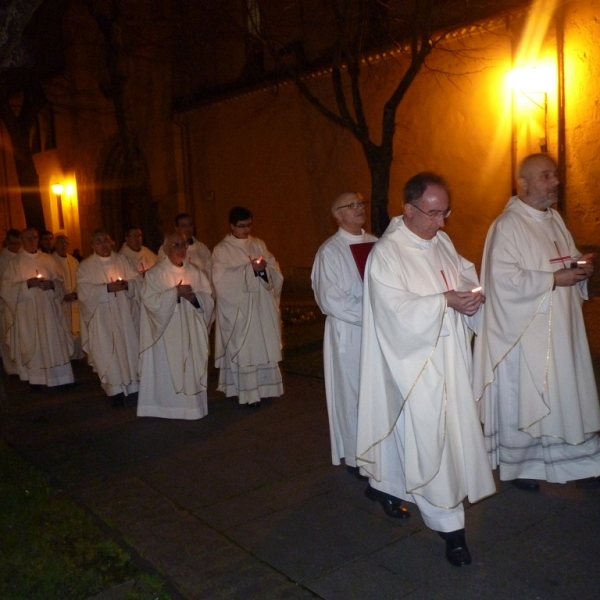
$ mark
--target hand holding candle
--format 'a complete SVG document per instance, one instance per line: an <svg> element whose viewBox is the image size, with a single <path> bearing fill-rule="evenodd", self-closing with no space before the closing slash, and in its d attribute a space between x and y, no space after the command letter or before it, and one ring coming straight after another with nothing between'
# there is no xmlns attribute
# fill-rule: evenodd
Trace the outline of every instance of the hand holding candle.
<svg viewBox="0 0 600 600"><path fill-rule="evenodd" d="M251 259L252 269L253 267L254 272L258 272L266 270L267 264L262 255L259 257L254 259Z"/></svg>
<svg viewBox="0 0 600 600"><path fill-rule="evenodd" d="M196 297L192 289L191 285L183 283L182 279L176 287L178 299L182 297L191 302L193 302Z"/></svg>

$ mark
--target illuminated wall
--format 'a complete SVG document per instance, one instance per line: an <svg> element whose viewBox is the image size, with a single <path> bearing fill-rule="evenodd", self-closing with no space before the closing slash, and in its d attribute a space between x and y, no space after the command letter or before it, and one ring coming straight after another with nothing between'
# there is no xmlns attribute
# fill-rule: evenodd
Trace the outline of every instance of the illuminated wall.
<svg viewBox="0 0 600 600"><path fill-rule="evenodd" d="M189 158L194 170L192 190L198 214L215 215L218 224L199 222L201 234L213 244L227 232L227 212L233 204L249 205L255 211L255 234L266 239L285 269L311 266L317 248L335 229L329 215L329 203L341 192L355 189L369 196L370 176L359 143L347 132L332 125L302 98L290 83L275 90L267 90L198 109L187 114L191 142ZM494 34L478 34L453 42L453 49L469 50L469 60L456 53L435 53L429 67L420 75L399 108L389 209L392 216L401 212L401 189L407 178L424 169L436 170L446 176L452 189L454 212L446 227L461 251L472 260L479 261L488 225L502 209L511 192L511 140L510 95L504 78L510 69L510 48L506 32L500 29ZM378 116L402 65L398 57L364 70L368 116L377 137ZM328 103L334 103L326 74L310 84Z"/></svg>

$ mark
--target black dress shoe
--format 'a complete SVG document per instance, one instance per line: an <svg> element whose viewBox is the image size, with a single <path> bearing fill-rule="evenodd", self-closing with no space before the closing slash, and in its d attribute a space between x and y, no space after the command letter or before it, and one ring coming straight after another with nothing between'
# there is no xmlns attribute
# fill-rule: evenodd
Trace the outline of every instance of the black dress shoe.
<svg viewBox="0 0 600 600"><path fill-rule="evenodd" d="M537 492L540 488L539 484L536 480L532 479L526 479L521 478L517 479L511 480L511 484L518 489L525 491L533 492Z"/></svg>
<svg viewBox="0 0 600 600"><path fill-rule="evenodd" d="M471 564L472 560L470 552L466 542L464 529L451 532L438 532L441 537L446 541L446 559L454 566L458 567Z"/></svg>
<svg viewBox="0 0 600 600"><path fill-rule="evenodd" d="M410 518L410 513L406 508L401 506L401 500L390 495L375 489L368 484L364 494L372 501L378 501L381 505L386 515L394 518L405 519Z"/></svg>
<svg viewBox="0 0 600 600"><path fill-rule="evenodd" d="M246 404L247 408L251 408L253 409L260 408L262 402L258 401L253 403L248 403Z"/></svg>
<svg viewBox="0 0 600 600"><path fill-rule="evenodd" d="M355 476L357 478L362 481L368 481L368 477L365 476L360 474L360 470L358 467L354 466L349 466L348 464L347 469L348 473Z"/></svg>

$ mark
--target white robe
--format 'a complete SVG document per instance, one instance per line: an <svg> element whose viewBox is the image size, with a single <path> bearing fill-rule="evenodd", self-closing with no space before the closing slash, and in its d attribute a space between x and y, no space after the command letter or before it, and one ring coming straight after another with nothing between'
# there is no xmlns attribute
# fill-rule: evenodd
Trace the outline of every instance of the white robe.
<svg viewBox="0 0 600 600"><path fill-rule="evenodd" d="M144 246L141 247L140 251L135 251L129 247L125 242L119 251L119 253L127 257L134 269L143 275L149 269L157 263L158 259L157 255L153 253L150 249Z"/></svg>
<svg viewBox="0 0 600 600"><path fill-rule="evenodd" d="M237 395L241 404L258 402L262 398L282 396L283 386L278 363L281 359L281 331L279 303L283 279L275 258L267 249L263 241L250 236L246 241L229 234L214 248L212 263L213 284L216 292L217 311L215 345L215 365L220 369L218 390L223 392L229 397ZM268 283L254 273L250 261L262 256L267 263Z"/></svg>
<svg viewBox="0 0 600 600"><path fill-rule="evenodd" d="M127 395L138 391L139 325L139 302L140 290L143 278L132 266L125 256L112 252L108 258L94 254L87 258L80 264L77 275L77 290L79 299L82 346L88 357L89 363L99 375L102 387L109 397L121 393ZM128 282L128 289L120 292L107 292L107 284L119 278Z"/></svg>
<svg viewBox="0 0 600 600"><path fill-rule="evenodd" d="M343 457L346 465L356 467L356 443L358 412L358 394L362 313L363 283L349 246L353 244L376 241L376 237L364 232L355 236L341 228L320 246L314 262L311 277L314 294L320 309L326 316L323 349L325 384L333 465L339 465Z"/></svg>
<svg viewBox="0 0 600 600"><path fill-rule="evenodd" d="M460 514L446 523L442 517L430 521L424 513L425 524L441 532L460 528L464 520L460 503L467 495L471 503L494 493L495 488L486 454L471 383L471 353L467 317L447 307L444 292L450 289L466 291L478 285L474 266L457 254L448 236L441 231L431 240L422 240L407 229L401 217L396 217L371 252L367 265L363 313L357 454L358 464L371 479L372 486L397 497L417 502L423 514L421 497L434 508L448 510L458 506Z"/></svg>
<svg viewBox="0 0 600 600"><path fill-rule="evenodd" d="M207 367L209 351L208 333L214 305L210 283L203 271L193 265L186 259L182 267L176 267L166 258L146 272L142 293L140 348L140 389L138 399L137 415L177 419L199 419L207 415ZM197 308L184 298L178 299L176 287L180 282L191 285L201 308Z"/></svg>
<svg viewBox="0 0 600 600"><path fill-rule="evenodd" d="M191 263L205 272L209 279L212 277L212 256L210 251L207 246L194 237L192 238L194 243L188 246L187 253L187 257ZM159 259L165 258L166 256L162 245L160 246L158 254Z"/></svg>
<svg viewBox="0 0 600 600"><path fill-rule="evenodd" d="M80 326L79 307L78 300L71 302L66 302L63 300L61 304L64 315L71 332L74 343L74 351L71 359L78 360L82 359L84 355L81 347ZM56 263L58 271L63 280L65 289L65 294L76 292L76 287L77 279L76 274L78 269L79 263L73 256L67 254L66 257L61 257L56 251L50 255Z"/></svg>
<svg viewBox="0 0 600 600"><path fill-rule="evenodd" d="M5 332L4 315L5 305L4 301L0 298L0 353L5 372L10 375L18 375L18 370L16 364L10 357L10 351L6 343L5 338L6 330ZM0 283L1 283L4 272L10 260L17 256L17 253L13 253L7 248L3 248L0 252Z"/></svg>
<svg viewBox="0 0 600 600"><path fill-rule="evenodd" d="M5 341L9 347L11 359L15 362L20 379L31 384L53 386L68 384L74 381L70 360L74 350L72 337L60 305L65 293L62 279L57 271L56 263L50 256L39 251L33 254L20 250L17 256L9 262L2 278L1 294L5 303L4 318ZM53 290L45 290L27 287L27 280L38 275L53 281L55 286Z"/></svg>
<svg viewBox="0 0 600 600"><path fill-rule="evenodd" d="M495 468L500 465L500 479L529 478L560 482L600 475L600 409L581 308L583 300L587 298L587 282L570 287L553 287L553 272L567 266L580 255L560 215L555 210L537 211L514 196L489 230L484 251L482 278L487 300L483 313L484 326L475 346L475 392L480 401L480 411L491 464Z"/></svg>

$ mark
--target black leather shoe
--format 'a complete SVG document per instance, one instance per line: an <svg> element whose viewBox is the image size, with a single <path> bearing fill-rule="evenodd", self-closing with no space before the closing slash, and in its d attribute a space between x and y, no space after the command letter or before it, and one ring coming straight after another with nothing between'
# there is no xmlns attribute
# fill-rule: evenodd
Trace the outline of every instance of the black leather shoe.
<svg viewBox="0 0 600 600"><path fill-rule="evenodd" d="M458 567L471 564L472 560L470 552L465 539L464 529L451 532L439 532L439 534L446 542L446 559L454 566Z"/></svg>
<svg viewBox="0 0 600 600"><path fill-rule="evenodd" d="M525 491L533 492L537 492L540 488L539 484L536 480L532 479L515 479L511 480L511 484L518 489Z"/></svg>
<svg viewBox="0 0 600 600"><path fill-rule="evenodd" d="M253 409L260 408L262 402L258 401L253 403L248 403L246 404L247 408L251 408Z"/></svg>
<svg viewBox="0 0 600 600"><path fill-rule="evenodd" d="M410 518L410 513L406 508L401 506L401 500L378 490L368 485L365 491L365 495L372 501L378 501L381 505L386 515L394 518L405 519Z"/></svg>
<svg viewBox="0 0 600 600"><path fill-rule="evenodd" d="M348 473L355 476L358 479L362 481L368 481L368 477L365 476L360 474L360 470L358 467L354 466L349 466L348 464L347 469Z"/></svg>

